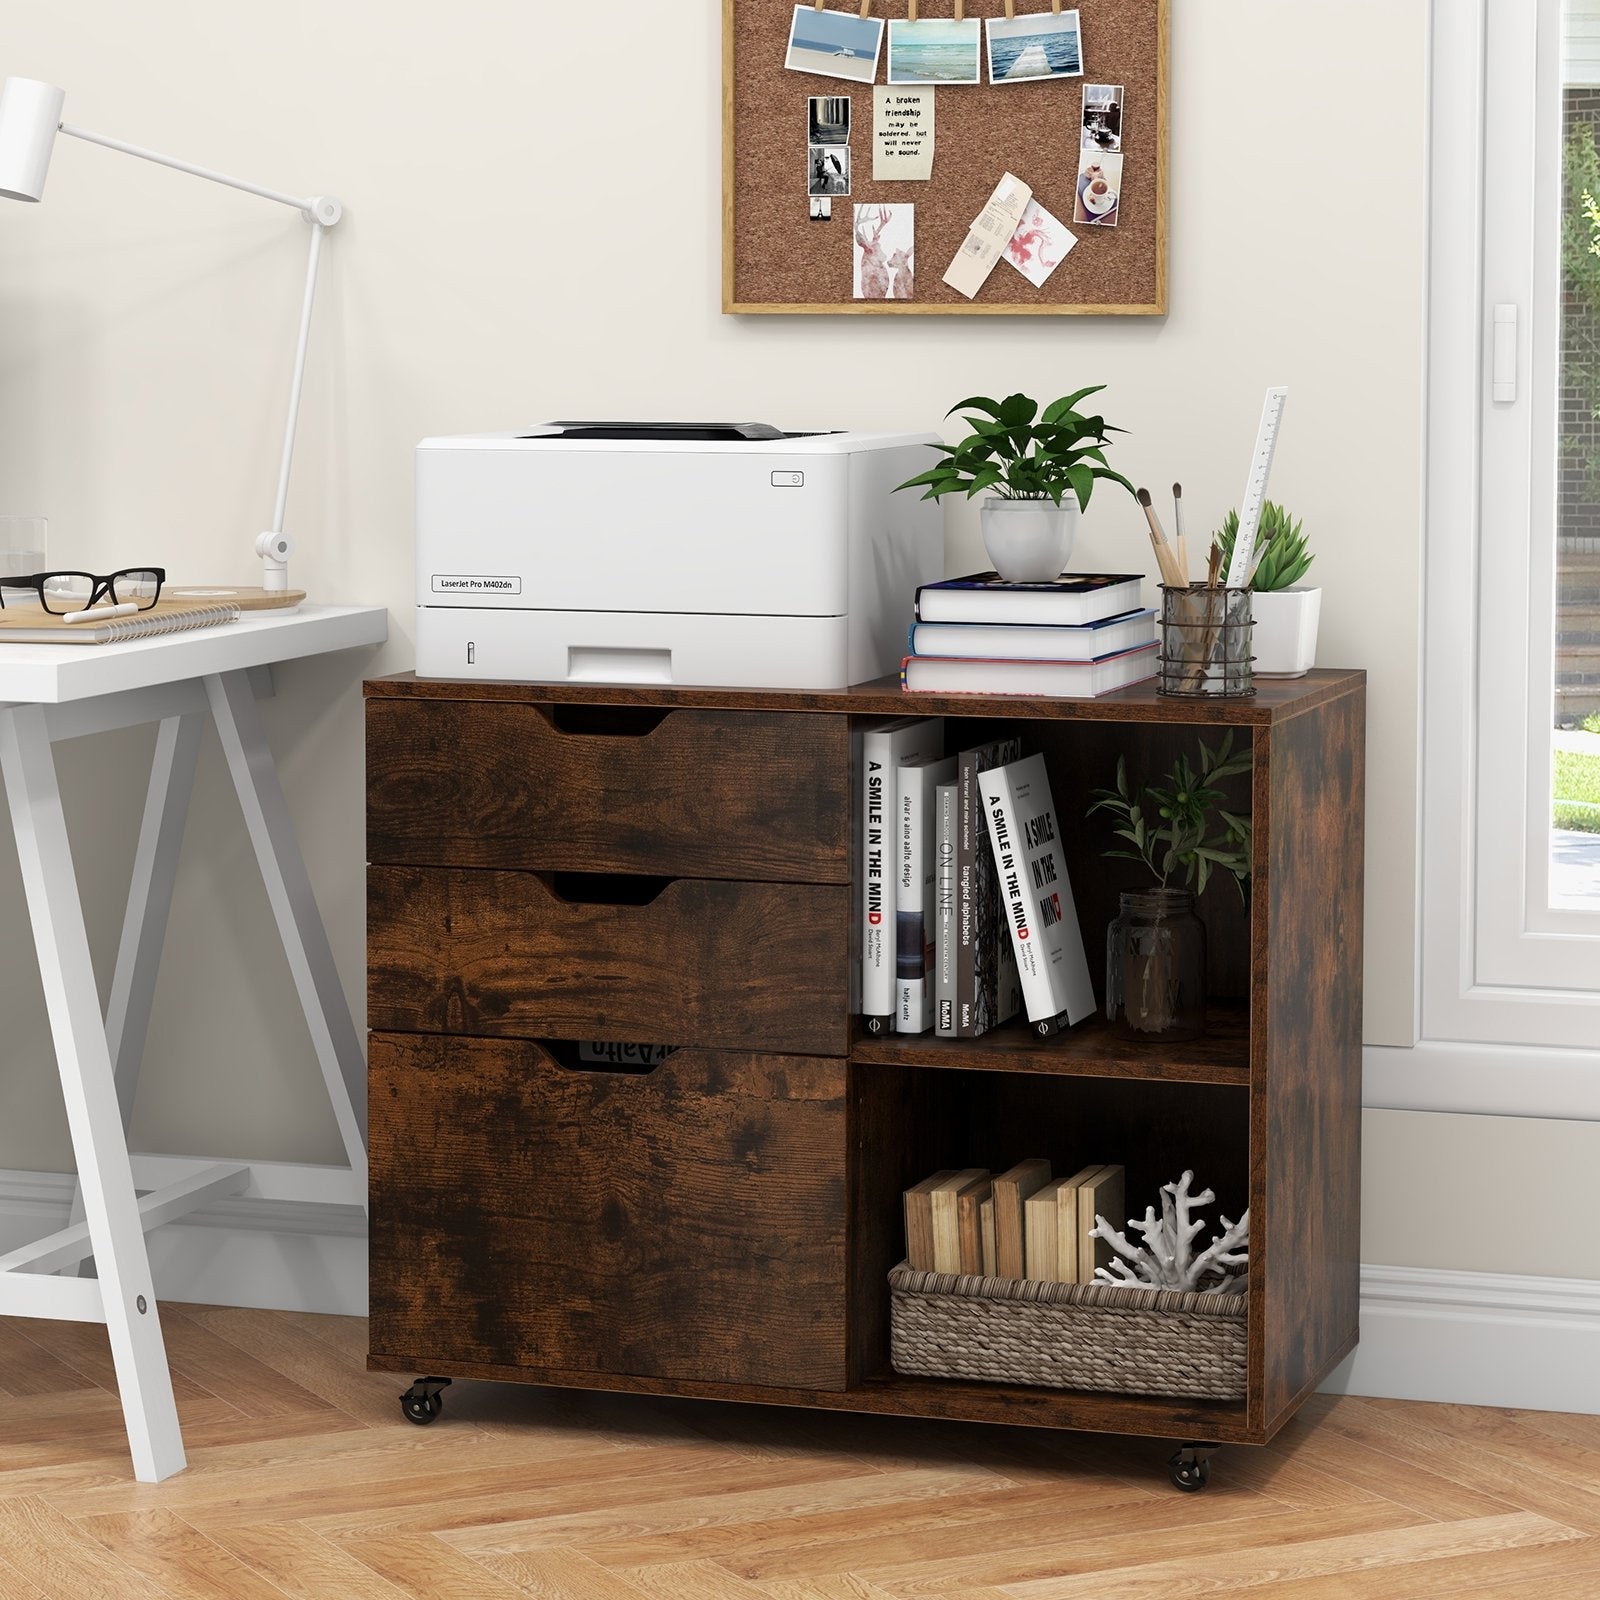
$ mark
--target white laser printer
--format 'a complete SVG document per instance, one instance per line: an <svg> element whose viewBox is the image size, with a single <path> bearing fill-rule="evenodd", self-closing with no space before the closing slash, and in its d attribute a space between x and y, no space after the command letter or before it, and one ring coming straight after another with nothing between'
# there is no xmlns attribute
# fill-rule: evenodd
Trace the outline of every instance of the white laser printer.
<svg viewBox="0 0 1600 1600"><path fill-rule="evenodd" d="M517 433L424 439L416 455L417 672L422 677L835 689L895 672L903 656L917 586L943 576L942 519L937 504L893 488L932 465L935 434L785 433L764 424L564 423Z"/></svg>

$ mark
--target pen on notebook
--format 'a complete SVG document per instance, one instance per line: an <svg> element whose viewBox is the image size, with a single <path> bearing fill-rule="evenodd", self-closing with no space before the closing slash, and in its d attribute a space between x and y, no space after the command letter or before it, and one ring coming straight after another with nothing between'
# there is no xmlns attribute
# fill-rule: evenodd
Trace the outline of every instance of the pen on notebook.
<svg viewBox="0 0 1600 1600"><path fill-rule="evenodd" d="M72 624L101 621L135 613L141 608L136 603L123 603L109 606L100 606L64 615L61 620L65 624Z"/></svg>

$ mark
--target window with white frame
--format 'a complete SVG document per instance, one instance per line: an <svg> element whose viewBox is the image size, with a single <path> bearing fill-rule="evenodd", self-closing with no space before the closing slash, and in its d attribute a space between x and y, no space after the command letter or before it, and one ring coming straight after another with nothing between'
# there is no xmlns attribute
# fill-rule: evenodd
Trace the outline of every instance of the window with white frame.
<svg viewBox="0 0 1600 1600"><path fill-rule="evenodd" d="M1424 894L1421 1034L1426 1038L1600 1050L1600 715L1600 641L1600 0L1435 0L1431 96L1425 709Z"/></svg>

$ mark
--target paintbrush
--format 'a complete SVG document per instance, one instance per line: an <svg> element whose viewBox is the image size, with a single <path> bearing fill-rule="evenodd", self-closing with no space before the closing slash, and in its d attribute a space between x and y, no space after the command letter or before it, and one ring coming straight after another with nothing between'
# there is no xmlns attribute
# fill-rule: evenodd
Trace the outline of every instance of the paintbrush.
<svg viewBox="0 0 1600 1600"><path fill-rule="evenodd" d="M1221 545L1217 540L1213 539L1208 558L1207 581L1207 588L1216 588L1219 579L1223 553Z"/></svg>
<svg viewBox="0 0 1600 1600"><path fill-rule="evenodd" d="M1136 492L1136 497L1144 511L1149 528L1152 545L1161 572L1163 583L1168 587L1187 588L1187 575L1179 570L1176 556L1167 540L1152 502L1152 497L1147 489L1139 488Z"/></svg>
<svg viewBox="0 0 1600 1600"><path fill-rule="evenodd" d="M1181 483L1174 482L1173 489L1177 560L1187 584L1190 571L1186 541L1185 522Z"/></svg>

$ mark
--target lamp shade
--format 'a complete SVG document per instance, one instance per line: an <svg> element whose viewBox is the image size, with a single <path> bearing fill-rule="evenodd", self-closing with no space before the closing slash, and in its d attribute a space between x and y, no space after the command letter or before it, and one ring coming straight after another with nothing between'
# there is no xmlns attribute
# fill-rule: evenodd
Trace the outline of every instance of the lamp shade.
<svg viewBox="0 0 1600 1600"><path fill-rule="evenodd" d="M65 91L53 85L27 78L7 77L0 91L0 197L36 202L41 199L56 134L61 123Z"/></svg>

